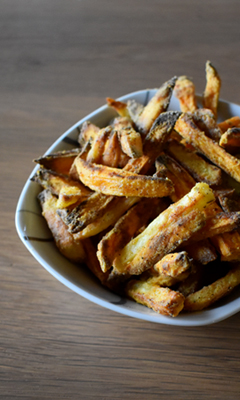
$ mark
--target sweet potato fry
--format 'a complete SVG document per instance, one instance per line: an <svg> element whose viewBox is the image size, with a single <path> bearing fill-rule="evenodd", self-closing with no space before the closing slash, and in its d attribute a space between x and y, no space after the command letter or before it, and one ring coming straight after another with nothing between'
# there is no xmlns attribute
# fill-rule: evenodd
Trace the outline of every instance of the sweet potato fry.
<svg viewBox="0 0 240 400"><path fill-rule="evenodd" d="M121 101L118 101L109 97L107 97L106 100L109 107L111 107L116 110L116 111L120 116L128 118L129 120L131 119L128 111L127 104Z"/></svg>
<svg viewBox="0 0 240 400"><path fill-rule="evenodd" d="M93 142L93 141L98 134L100 128L98 127L94 124L89 121L85 121L79 130L79 132L78 141L81 147L85 145L88 142Z"/></svg>
<svg viewBox="0 0 240 400"><path fill-rule="evenodd" d="M126 290L126 294L137 302L146 306L152 309L160 314L173 317L176 317L184 307L184 296L178 292L172 290L168 288L161 287L158 285L151 285L148 281L144 282L144 281L131 280L127 285Z"/></svg>
<svg viewBox="0 0 240 400"><path fill-rule="evenodd" d="M235 230L237 231L229 232L225 232L227 233L217 235L211 238L211 240L219 253L221 258L221 261L236 261L240 260L240 230Z"/></svg>
<svg viewBox="0 0 240 400"><path fill-rule="evenodd" d="M180 109L184 112L193 112L198 108L196 99L195 94L195 86L192 80L186 76L179 76L177 80L174 89L174 95L178 98L180 105Z"/></svg>
<svg viewBox="0 0 240 400"><path fill-rule="evenodd" d="M102 157L105 145L108 138L112 130L112 127L108 126L108 127L101 129L96 135L92 143L90 151L88 152L86 160L89 162L96 163L101 163L102 161Z"/></svg>
<svg viewBox="0 0 240 400"><path fill-rule="evenodd" d="M57 247L62 254L71 261L81 263L86 261L86 255L84 249L80 240L76 241L71 233L69 233L66 226L58 215L56 211L56 206L57 198L52 195L50 191L45 190L39 194L39 198L42 209L42 213L52 233L55 242Z"/></svg>
<svg viewBox="0 0 240 400"><path fill-rule="evenodd" d="M172 94L173 89L177 78L173 76L173 78L166 82L159 88L157 92L151 100L147 104L139 115L135 124L137 126L137 130L145 135L148 133L154 122L159 115L167 110Z"/></svg>
<svg viewBox="0 0 240 400"><path fill-rule="evenodd" d="M194 293L188 295L185 300L184 309L188 311L199 311L205 309L218 300L223 297L230 293L234 288L240 284L240 266L237 265L231 269L223 278L221 278L209 285L204 287L198 291Z"/></svg>
<svg viewBox="0 0 240 400"><path fill-rule="evenodd" d="M179 201L171 205L149 224L147 228L139 235L130 241L116 257L113 264L115 270L119 273L140 274L144 271L150 268L160 260L164 256L168 253L172 252L185 241L191 237L193 233L202 228L206 221L206 216L203 211L206 206L215 200L214 194L206 183L197 183L190 192Z"/></svg>
<svg viewBox="0 0 240 400"><path fill-rule="evenodd" d="M181 143L174 140L172 140L167 143L166 152L170 155L182 165L193 177L196 181L200 181L205 182L210 185L219 185L221 182L221 170L217 167L209 163L201 157L194 151L191 150L185 146Z"/></svg>
<svg viewBox="0 0 240 400"><path fill-rule="evenodd" d="M143 175L139 175L128 171L86 162L79 158L76 161L76 165L80 179L84 184L93 190L109 195L133 197L133 196L146 197L164 197L169 195L174 190L172 183L169 179L159 178Z"/></svg>
<svg viewBox="0 0 240 400"><path fill-rule="evenodd" d="M78 199L81 199L83 197L87 197L92 192L79 181L76 181L71 179L66 175L61 174L54 171L49 170L40 168L31 178L31 181L39 183L43 188L50 190L52 194L58 196L63 188L68 188L74 191L75 196L78 196Z"/></svg>
<svg viewBox="0 0 240 400"><path fill-rule="evenodd" d="M42 168L47 169L54 171L58 173L67 175L69 172L73 162L80 152L81 150L79 148L67 151L63 151L47 155L44 156L34 160L36 163L40 164Z"/></svg>
<svg viewBox="0 0 240 400"><path fill-rule="evenodd" d="M193 119L196 125L198 126L200 130L205 132L206 136L210 137L212 139L217 142L219 142L220 138L221 138L222 132L219 126L216 121L215 117L212 111L208 109L202 108L197 109L193 114Z"/></svg>
<svg viewBox="0 0 240 400"><path fill-rule="evenodd" d="M215 117L217 116L217 112L219 96L220 92L221 84L221 80L219 76L217 71L210 61L206 61L206 86L203 95L203 107L209 109L214 113Z"/></svg>
<svg viewBox="0 0 240 400"><path fill-rule="evenodd" d="M181 115L176 122L175 128L179 134L180 134L196 148L199 152L203 154L216 165L222 169L228 174L240 183L240 161L235 157L228 153L221 147L216 143L205 135L195 124L192 119L191 115L186 113Z"/></svg>
<svg viewBox="0 0 240 400"><path fill-rule="evenodd" d="M143 154L143 146L142 139L140 133L130 126L131 127L122 128L122 129L118 131L118 135L120 142L122 150L127 155L132 158L137 158L142 156Z"/></svg>
<svg viewBox="0 0 240 400"><path fill-rule="evenodd" d="M106 141L103 152L101 160L101 163L104 165L117 168L119 166L119 162L122 154L122 151L120 143L118 137L117 131L113 130L110 134ZM128 158L127 157L126 160L126 164L128 160Z"/></svg>
<svg viewBox="0 0 240 400"><path fill-rule="evenodd" d="M142 199L139 197L128 197L126 198L114 198L110 204L106 207L105 212L100 218L96 218L83 229L78 231L74 236L77 239L82 239L97 235L101 232L103 232L108 228L116 223L121 216L135 204Z"/></svg>
<svg viewBox="0 0 240 400"><path fill-rule="evenodd" d="M162 274L170 276L174 278L180 276L178 275L182 275L191 268L192 264L190 259L186 251L180 251L182 252L172 253L168 254L155 264L153 268L160 274Z"/></svg>
<svg viewBox="0 0 240 400"><path fill-rule="evenodd" d="M238 127L240 127L240 117L238 116L234 116L218 124L218 127L221 129L222 133L226 132L229 128Z"/></svg>
<svg viewBox="0 0 240 400"><path fill-rule="evenodd" d="M219 145L228 151L229 153L234 154L235 154L240 151L240 127L235 127L233 128L228 128L228 130L224 133L222 135L219 142Z"/></svg>
<svg viewBox="0 0 240 400"><path fill-rule="evenodd" d="M98 250L97 254L101 267L104 272L111 268L114 259L119 251L134 237L141 227L148 223L151 218L155 218L159 212L166 208L166 202L159 199L142 199L139 203L134 206L125 214L120 218L114 226L101 240L98 245Z"/></svg>

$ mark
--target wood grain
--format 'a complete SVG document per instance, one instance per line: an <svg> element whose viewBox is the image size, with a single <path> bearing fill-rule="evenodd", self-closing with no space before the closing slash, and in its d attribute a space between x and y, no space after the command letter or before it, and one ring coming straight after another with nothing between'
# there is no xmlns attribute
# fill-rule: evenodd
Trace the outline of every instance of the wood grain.
<svg viewBox="0 0 240 400"><path fill-rule="evenodd" d="M239 104L239 14L239 1L166 1L122 0L121 2L89 0L51 0L2 0L0 18L0 139L1 214L0 237L0 291L1 295L0 318L1 323L0 336L0 399L72 399L185 399L238 399L240 389L239 373L240 331L240 319L238 314L218 324L197 328L179 328L140 321L109 311L78 296L57 281L33 259L18 238L14 224L14 215L19 194L33 167L32 160L42 154L71 125L104 103L107 96L115 98L131 91L159 86L174 75L186 74L193 78L197 92L202 93L205 85L205 61L211 60L222 77L221 97Z"/></svg>

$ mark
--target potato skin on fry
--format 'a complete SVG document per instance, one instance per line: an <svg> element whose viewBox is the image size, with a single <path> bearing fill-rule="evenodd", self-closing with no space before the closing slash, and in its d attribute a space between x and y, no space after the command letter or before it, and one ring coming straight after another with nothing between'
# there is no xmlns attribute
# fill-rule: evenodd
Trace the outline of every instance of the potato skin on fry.
<svg viewBox="0 0 240 400"><path fill-rule="evenodd" d="M164 197L169 195L174 190L172 182L169 179L159 178L144 175L140 175L127 171L86 162L79 158L76 162L76 166L79 174L80 180L87 186L93 190L109 195L132 197L136 196L141 197Z"/></svg>
<svg viewBox="0 0 240 400"><path fill-rule="evenodd" d="M199 311L204 309L208 307L215 302L224 296L230 293L234 288L240 284L240 266L237 265L227 273L227 275L219 279L208 286L204 286L203 288L198 291L188 295L185 300L184 309L187 311Z"/></svg>
<svg viewBox="0 0 240 400"><path fill-rule="evenodd" d="M146 306L152 309L160 314L167 316L176 317L184 307L184 296L180 293L172 290L166 287L161 287L158 285L152 285L147 282L134 280L131 280L127 285L126 290L126 294L137 302Z"/></svg>

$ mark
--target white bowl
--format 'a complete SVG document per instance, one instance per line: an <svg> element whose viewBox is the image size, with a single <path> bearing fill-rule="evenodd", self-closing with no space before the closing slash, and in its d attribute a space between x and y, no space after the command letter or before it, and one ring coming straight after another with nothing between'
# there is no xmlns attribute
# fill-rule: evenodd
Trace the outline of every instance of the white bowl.
<svg viewBox="0 0 240 400"><path fill-rule="evenodd" d="M20 196L17 206L15 220L17 231L23 243L38 262L56 278L62 283L72 290L91 301L108 309L136 318L157 323L181 326L197 326L206 325L218 322L232 316L240 310L240 289L222 300L215 305L201 312L187 313L182 313L175 318L163 316L146 307L112 293L101 285L96 279L86 268L77 266L67 260L60 254L51 238L51 234L42 215L37 196L41 189L39 185L27 179L26 183ZM87 116L75 124L68 130L47 150L46 154L66 149L70 149L76 147L76 142L78 135L78 129L84 122L89 120L100 127L106 126L113 117L116 116L114 110L105 105ZM219 101L219 120L223 120L235 115L240 115L240 106L224 101ZM144 104L153 96L156 90L154 89L131 93L120 98L119 100L126 101L130 99L134 99L138 102ZM172 97L169 110L179 110L179 104L177 99ZM39 166L35 166L31 176L35 173ZM200 103L199 95L198 99Z"/></svg>

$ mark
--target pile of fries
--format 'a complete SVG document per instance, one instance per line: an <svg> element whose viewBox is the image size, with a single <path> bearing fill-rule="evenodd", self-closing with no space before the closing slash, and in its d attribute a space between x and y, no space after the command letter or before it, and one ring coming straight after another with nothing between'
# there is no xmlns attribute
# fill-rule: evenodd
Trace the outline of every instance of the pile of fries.
<svg viewBox="0 0 240 400"><path fill-rule="evenodd" d="M107 104L116 111L116 118L101 129L89 121L79 127L78 148L45 156L35 160L40 165L37 172L31 179L41 185L42 189L39 198L43 213L58 248L63 255L83 268L85 264L104 286L164 315L175 317L181 312L199 311L208 307L231 292L240 282L240 161L238 157L240 150L240 117L236 116L222 122L216 122L221 81L215 67L208 61L206 65L206 83L201 105L197 103L194 82L186 76L174 77L160 87L145 107L132 100L125 103L107 97ZM172 94L178 99L181 111L168 111Z"/></svg>

